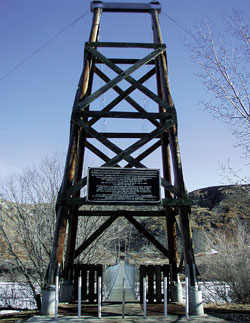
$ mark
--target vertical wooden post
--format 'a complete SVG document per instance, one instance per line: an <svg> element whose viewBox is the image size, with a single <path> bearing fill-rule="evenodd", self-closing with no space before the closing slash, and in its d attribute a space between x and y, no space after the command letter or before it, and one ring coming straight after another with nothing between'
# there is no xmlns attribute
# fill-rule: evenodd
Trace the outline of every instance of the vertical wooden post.
<svg viewBox="0 0 250 323"><path fill-rule="evenodd" d="M191 233L189 219L189 209L184 206L180 206L179 209L181 228L182 233L184 254L185 262L189 266L190 270L190 283L192 286L196 284L197 281L196 276L194 259L192 242L191 237ZM174 176L175 181L174 182L175 186L184 194L186 193L183 176L179 146L177 134L177 124L168 131L169 144L171 151L172 160ZM167 59L165 51L164 53L158 56L156 60L157 60L159 70L160 78L160 83L163 96L164 100L168 103L170 108L174 108L174 106L170 90L169 82L168 78ZM155 43L162 43L162 39L159 22L158 10L152 10L153 31Z"/></svg>
<svg viewBox="0 0 250 323"><path fill-rule="evenodd" d="M171 281L177 281L177 271L178 255L177 244L176 225L175 212L174 208L167 207L166 210L167 240L168 239L169 262L171 266ZM171 168L170 156L169 145L168 133L167 131L162 134L161 139L162 156L163 172L164 178L170 183L172 183ZM162 85L160 81L160 77L159 66L160 65L156 64L157 84L158 91L158 95L163 99L164 98ZM172 194L167 190L165 188L165 198L171 198ZM165 112L160 105L159 107L159 112ZM163 122L161 119L161 123Z"/></svg>
<svg viewBox="0 0 250 323"><path fill-rule="evenodd" d="M171 266L171 281L177 281L177 271L178 257L177 242L176 227L175 212L174 208L167 207L166 210L167 240L168 239L169 262ZM171 168L170 154L169 143L169 135L168 130L162 134L161 139L162 156L163 172L164 178L170 183L172 183ZM160 71L160 67L157 59L156 62L157 62L156 67L157 83L158 95L164 100L164 91L163 84L161 78ZM155 22L153 19L153 23L154 41L157 43L159 40L155 31ZM169 198L173 197L169 191L165 189L165 198ZM159 105L159 112L165 112L165 110ZM161 119L161 124L163 121Z"/></svg>
<svg viewBox="0 0 250 323"><path fill-rule="evenodd" d="M78 210L78 206L72 206L69 211L69 220L68 241L66 250L65 261L65 272L73 268L74 260L74 254L76 242L78 220L78 216L76 214ZM74 107L78 104L80 100L87 96L91 93L93 77L94 64L94 60L91 54L87 53L84 60L84 68L82 74L80 78L79 84L74 103ZM78 182L82 176L83 165L84 161L85 141L85 135L83 129L74 124L71 125L76 128L77 136L77 140L74 165L72 165L74 168L74 175L73 179L74 183ZM100 23L101 13L101 9L97 8L95 12L93 19L92 27L89 39L89 41L95 42L98 38ZM73 196L80 197L80 191Z"/></svg>
<svg viewBox="0 0 250 323"><path fill-rule="evenodd" d="M79 162L80 154L77 154L77 149L81 141L82 132L77 125L71 122L70 136L63 181L60 191L60 195L63 196L66 194L68 188L72 185L73 181L81 178L82 168L82 163ZM54 283L55 275L55 269L58 263L62 263L64 244L66 232L66 227L68 215L68 207L61 205L57 209L57 219L51 255L47 284L49 285ZM74 106L78 103L80 99L86 95L88 90L90 74L90 70L92 65L92 57L89 53L85 58L84 70L81 76L75 99ZM74 250L76 237L77 219L72 213L76 209L72 208L70 216L71 219L69 233L70 236L66 260L68 269L73 268ZM97 8L94 14L90 40L94 41L97 40L101 14L101 9ZM76 168L76 161L78 158L77 168L77 172L75 172Z"/></svg>

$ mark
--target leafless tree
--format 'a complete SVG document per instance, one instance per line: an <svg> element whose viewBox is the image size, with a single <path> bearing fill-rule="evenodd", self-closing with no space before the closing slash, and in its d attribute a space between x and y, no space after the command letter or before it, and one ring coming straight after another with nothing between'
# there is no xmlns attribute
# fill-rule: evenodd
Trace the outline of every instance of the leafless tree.
<svg viewBox="0 0 250 323"><path fill-rule="evenodd" d="M236 137L238 145L243 149L247 157L250 158L250 94L249 90L250 63L250 43L249 22L243 19L243 15L237 11L233 11L232 16L225 18L224 30L220 32L214 29L208 19L204 19L194 28L195 32L189 32L192 36L188 47L194 61L200 65L202 71L198 75L207 91L212 95L210 101L202 100L204 107L216 118L222 121Z"/></svg>
<svg viewBox="0 0 250 323"><path fill-rule="evenodd" d="M56 154L54 156L42 158L39 164L24 170L21 174L11 176L4 180L1 180L0 187L0 250L5 260L5 264L1 264L2 268L7 268L12 279L17 280L22 280L32 292L38 308L40 305L40 290L43 288L44 280L49 262L50 252L54 234L56 213L55 212L56 201L62 178L63 170L63 156ZM76 261L86 263L97 263L110 256L113 246L126 238L126 220L118 218L114 224L109 228L84 251ZM106 219L89 216L79 218L78 235L78 245L85 241Z"/></svg>
<svg viewBox="0 0 250 323"><path fill-rule="evenodd" d="M120 244L125 244L128 238L128 231L129 224L127 220L121 217L119 218L96 239L89 247L84 250L77 260L80 263L98 263L115 264L118 255ZM92 233L93 233L106 221L108 217L89 216L79 217L78 229L77 242L77 247L84 241L88 239Z"/></svg>
<svg viewBox="0 0 250 323"><path fill-rule="evenodd" d="M49 260L51 241L52 243L55 221L55 204L61 180L62 170L61 158L56 154L52 157L44 157L38 165L26 169L19 175L13 175L1 183L0 233L0 237L3 242L3 249L6 254L9 270L16 266L16 274L24 280L32 291L34 297L37 301L38 308L40 304L39 296Z"/></svg>
<svg viewBox="0 0 250 323"><path fill-rule="evenodd" d="M205 285L209 293L210 299L212 298L218 302L222 300L229 303L235 303L250 304L250 239L249 222L248 224L238 221L237 225L233 227L231 231L227 231L221 232L217 231L207 234L207 243L215 254L207 256L205 264L206 270L206 281ZM211 282L208 285L207 282Z"/></svg>

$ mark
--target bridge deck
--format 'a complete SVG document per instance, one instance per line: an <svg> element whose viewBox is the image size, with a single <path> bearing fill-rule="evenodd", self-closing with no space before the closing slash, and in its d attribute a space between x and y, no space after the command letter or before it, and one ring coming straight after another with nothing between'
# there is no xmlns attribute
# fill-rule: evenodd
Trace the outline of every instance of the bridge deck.
<svg viewBox="0 0 250 323"><path fill-rule="evenodd" d="M136 300L133 293L129 283L126 277L124 269L124 261L121 261L120 264L120 269L116 280L113 288L109 297L107 301L118 302L122 302L123 300L123 278L125 278L125 301L128 302L135 302Z"/></svg>

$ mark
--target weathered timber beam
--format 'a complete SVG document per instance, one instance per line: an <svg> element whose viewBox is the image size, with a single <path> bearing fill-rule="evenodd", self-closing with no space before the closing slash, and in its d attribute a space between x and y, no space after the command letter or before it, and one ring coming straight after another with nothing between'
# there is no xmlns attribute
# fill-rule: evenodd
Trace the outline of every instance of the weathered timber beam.
<svg viewBox="0 0 250 323"><path fill-rule="evenodd" d="M116 164L123 159L124 159L133 164L133 166L140 167L144 168L145 166L132 157L127 153L124 156L123 152L125 152L117 146L88 125L88 123L82 120L74 120L75 123L84 128L85 131L94 138L96 139L103 144L112 151L116 153L117 154L116 156L105 163L106 167L112 167Z"/></svg>
<svg viewBox="0 0 250 323"><path fill-rule="evenodd" d="M184 197L180 198L175 198L177 199L172 198L168 198L162 199L162 203L161 201L162 206L167 207L174 207L183 205L187 206L191 206L192 204L192 200L186 197L187 198Z"/></svg>
<svg viewBox="0 0 250 323"><path fill-rule="evenodd" d="M109 82L93 93L87 97L77 104L77 108L82 109L83 109L88 106L92 102L121 81L128 78L131 73L132 73L144 65L153 58L154 58L161 54L163 50L162 48L158 48L160 49L156 49L152 52L136 63L134 64L126 70L121 72L120 74ZM103 56L97 51L92 48L86 48L86 49L95 56L99 58ZM112 64L114 63L109 62ZM106 57L105 60L107 60Z"/></svg>
<svg viewBox="0 0 250 323"><path fill-rule="evenodd" d="M139 155L136 158L136 160L140 161L147 157L149 155L154 151L161 146L161 141L159 140ZM129 168L133 166L129 164L128 163L125 167L125 168Z"/></svg>
<svg viewBox="0 0 250 323"><path fill-rule="evenodd" d="M91 245L92 241L93 243L95 239L97 239L112 223L119 217L116 215L111 217L102 224L93 234L78 247L75 251L75 258L79 256L87 247Z"/></svg>
<svg viewBox="0 0 250 323"><path fill-rule="evenodd" d="M164 44L146 43L141 43L123 42L86 42L85 44L85 48L94 47L92 48L101 47L122 48L141 48L160 49L166 49L166 45Z"/></svg>
<svg viewBox="0 0 250 323"><path fill-rule="evenodd" d="M127 215L125 215L126 219L132 224L136 227L136 229L144 235L151 243L167 257L168 257L168 250L158 241L142 226L139 222L132 217Z"/></svg>
<svg viewBox="0 0 250 323"><path fill-rule="evenodd" d="M135 64L139 59L119 58L109 58L110 61L115 64ZM155 65L155 60L151 60L151 61L145 64L146 65ZM100 60L98 59L94 62L97 64L105 64Z"/></svg>
<svg viewBox="0 0 250 323"><path fill-rule="evenodd" d="M170 128L176 123L176 119L174 118L165 122L159 127L146 135L144 138L142 138L124 150L122 150L110 141L88 125L88 123L82 120L77 120L73 119L73 122L84 128L87 133L102 143L108 148L118 154L110 160L110 161L106 163L108 168L122 160L126 160L130 163L133 162L133 164L139 165L140 163L130 156L133 152L139 149L144 145L165 131Z"/></svg>
<svg viewBox="0 0 250 323"><path fill-rule="evenodd" d="M176 115L174 108L173 110L169 110L166 112L156 113L144 112L146 113L138 112L131 112L117 111L113 112L99 111L81 111L77 110L73 112L75 116L79 115L85 118L88 117L112 118L119 118L140 119L149 119L147 120L156 119L167 119L171 117Z"/></svg>
<svg viewBox="0 0 250 323"><path fill-rule="evenodd" d="M107 132L98 132L106 138L110 138L127 139L132 139L141 138L145 137L146 133L121 133L113 132L115 133ZM93 138L92 136L88 135L87 134L86 138ZM158 137L159 139L159 136Z"/></svg>
<svg viewBox="0 0 250 323"><path fill-rule="evenodd" d="M161 106L167 109L171 106L167 103L167 102L163 100L157 95L141 84L132 77L128 75L125 79L137 88L151 99ZM90 52L99 59L100 59L109 67L118 74L121 75L125 72L121 69L121 68L114 64L110 61L103 55L99 52L97 51L93 48L88 48L89 53ZM156 57L163 53L161 52L160 54L156 56ZM173 108L172 105L171 108Z"/></svg>
<svg viewBox="0 0 250 323"><path fill-rule="evenodd" d="M87 148L101 159L105 161L106 162L110 160L110 159L107 155L102 152L97 148L89 142L87 141L85 141L85 145Z"/></svg>
<svg viewBox="0 0 250 323"><path fill-rule="evenodd" d="M147 112L144 108L139 105L136 101L129 96L136 88L135 86L131 86L127 89L124 91L118 86L117 85L113 87L113 90L117 92L120 95L116 98L105 107L102 111L110 111L110 110L124 99L133 107L138 111L143 113ZM138 82L142 84L155 74L155 68L153 68L139 79ZM111 80L111 79L107 76L99 69L95 66L95 73L102 79L107 83ZM156 126L156 127L159 126L159 122L153 119L154 120L149 120L152 124ZM92 124L99 120L99 118L94 118L89 121L89 124L94 125Z"/></svg>
<svg viewBox="0 0 250 323"><path fill-rule="evenodd" d="M91 4L91 11L93 11L97 8L101 8L103 12L118 12L125 13L123 12L130 13L150 13L153 9L157 10L161 13L161 5L159 2L141 3L128 3L110 2L96 1L92 1Z"/></svg>
<svg viewBox="0 0 250 323"><path fill-rule="evenodd" d="M89 203L87 202L85 197L81 198L77 197L62 197L58 199L58 203L60 204L67 205L75 205L82 206L80 205L99 206L105 206L105 203ZM170 198L162 199L160 206L165 207L191 206L193 201L187 198L183 197L184 198ZM130 214L130 213L135 216L146 216L145 214L151 215L151 212L152 212L152 216L157 216L158 212L160 212L158 216L163 215L162 211L123 211L126 213L119 215L123 215L127 213ZM109 214L110 211L104 211L89 210L87 211L82 211L78 214L84 215L82 214L89 215L100 215L103 211L103 216L105 214ZM119 210L116 211L114 211L114 215L118 212L119 214ZM125 205L122 203L117 203L117 204L121 205ZM147 205L148 207L148 204L143 204L143 203L139 205ZM111 216L112 214L112 210L110 214ZM164 215L166 216L165 212Z"/></svg>
<svg viewBox="0 0 250 323"><path fill-rule="evenodd" d="M85 210L87 211L78 211L78 216L115 216L113 215L123 216L127 215L128 216L155 216L157 217L162 216L166 216L166 214L165 210L157 211L131 211L125 210L105 211L95 210L89 211Z"/></svg>

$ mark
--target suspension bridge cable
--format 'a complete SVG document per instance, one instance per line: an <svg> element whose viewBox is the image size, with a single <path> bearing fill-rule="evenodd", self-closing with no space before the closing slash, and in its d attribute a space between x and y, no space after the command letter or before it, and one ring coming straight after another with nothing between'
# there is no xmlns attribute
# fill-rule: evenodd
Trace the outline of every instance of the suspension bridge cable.
<svg viewBox="0 0 250 323"><path fill-rule="evenodd" d="M161 13L174 23L186 33L189 34L191 33L184 27L173 18L166 14L166 13L163 12Z"/></svg>
<svg viewBox="0 0 250 323"><path fill-rule="evenodd" d="M12 68L10 70L0 77L0 81L1 81L11 74L13 72L16 70L25 63L31 58L39 52L46 47L62 34L71 27L73 27L77 22L85 17L90 10L88 9L86 12L79 17L74 20L73 22L66 26L47 41L41 46L37 49L27 56Z"/></svg>

